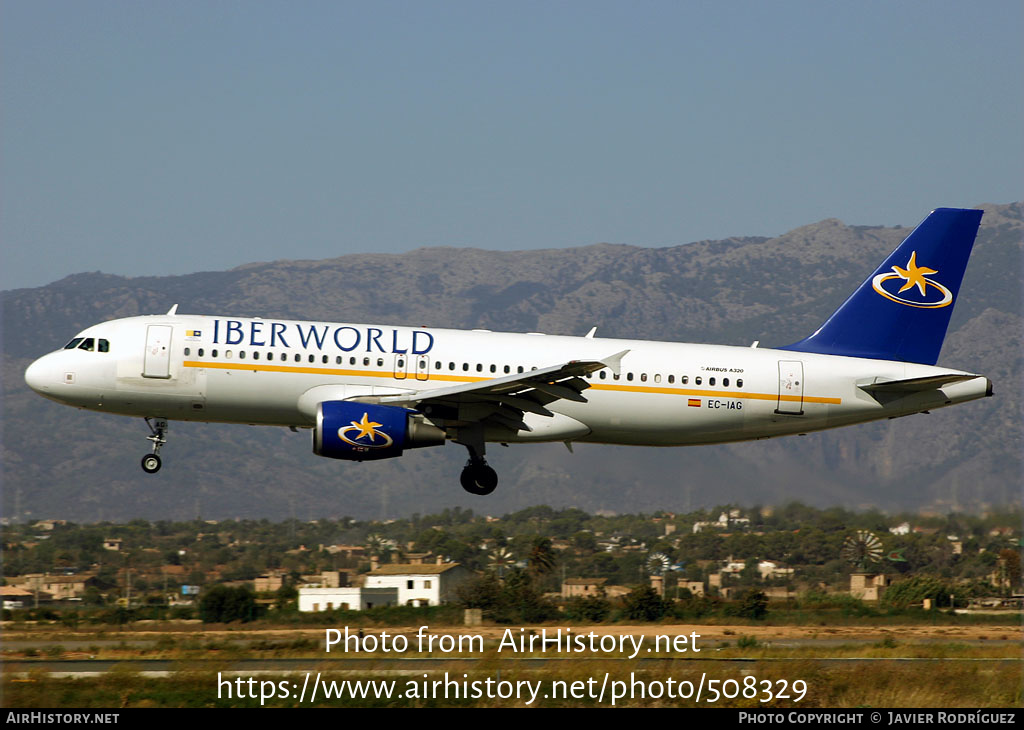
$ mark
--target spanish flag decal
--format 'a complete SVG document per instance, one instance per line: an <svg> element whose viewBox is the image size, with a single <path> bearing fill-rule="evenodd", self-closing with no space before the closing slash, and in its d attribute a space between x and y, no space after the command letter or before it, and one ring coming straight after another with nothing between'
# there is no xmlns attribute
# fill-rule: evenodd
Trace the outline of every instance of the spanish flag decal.
<svg viewBox="0 0 1024 730"><path fill-rule="evenodd" d="M701 407L701 400L698 398L689 398L688 401L688 407Z"/></svg>

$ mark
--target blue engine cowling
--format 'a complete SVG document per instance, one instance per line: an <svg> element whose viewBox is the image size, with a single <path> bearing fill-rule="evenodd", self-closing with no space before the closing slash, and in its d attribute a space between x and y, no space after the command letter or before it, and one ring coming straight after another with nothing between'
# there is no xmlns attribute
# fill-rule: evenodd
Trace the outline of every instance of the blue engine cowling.
<svg viewBox="0 0 1024 730"><path fill-rule="evenodd" d="M325 401L318 405L316 425L313 432L313 450L315 454L331 458L360 461L399 457L404 449L443 445L445 441L445 431L427 422L416 412L400 407L376 405L351 401Z"/></svg>

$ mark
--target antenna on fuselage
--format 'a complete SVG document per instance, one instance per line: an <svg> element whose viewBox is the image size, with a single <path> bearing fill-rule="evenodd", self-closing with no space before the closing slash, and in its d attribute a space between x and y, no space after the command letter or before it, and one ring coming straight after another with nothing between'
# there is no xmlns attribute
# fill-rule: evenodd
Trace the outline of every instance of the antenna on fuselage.
<svg viewBox="0 0 1024 730"><path fill-rule="evenodd" d="M172 316L176 315L177 307L178 309L178 304L176 303L171 307L166 316Z"/></svg>

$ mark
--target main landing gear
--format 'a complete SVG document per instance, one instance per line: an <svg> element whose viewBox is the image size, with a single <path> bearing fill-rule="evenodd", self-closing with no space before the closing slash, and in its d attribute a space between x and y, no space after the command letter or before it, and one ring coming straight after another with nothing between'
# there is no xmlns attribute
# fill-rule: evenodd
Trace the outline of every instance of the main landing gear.
<svg viewBox="0 0 1024 730"><path fill-rule="evenodd" d="M147 473L155 473L160 470L162 463L159 453L161 448L166 442L166 435L168 428L168 419L158 418L151 419L146 416L145 421L151 432L152 435L145 437L153 443L153 453L143 457L141 461L141 467Z"/></svg>
<svg viewBox="0 0 1024 730"><path fill-rule="evenodd" d="M473 444L463 444L468 448L470 458L460 475L460 482L463 488L471 494L484 496L492 493L496 488L498 481L497 473L486 462L483 456L484 452L484 446L481 438Z"/></svg>

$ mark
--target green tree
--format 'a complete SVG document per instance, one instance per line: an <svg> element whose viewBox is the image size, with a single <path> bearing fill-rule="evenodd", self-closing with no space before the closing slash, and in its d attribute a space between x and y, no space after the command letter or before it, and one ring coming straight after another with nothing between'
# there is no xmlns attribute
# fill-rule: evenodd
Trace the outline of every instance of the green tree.
<svg viewBox="0 0 1024 730"><path fill-rule="evenodd" d="M592 532L586 532L582 531L574 534L572 540L574 547L585 552L592 552L598 549L596 538Z"/></svg>
<svg viewBox="0 0 1024 730"><path fill-rule="evenodd" d="M569 599L565 605L565 615L568 619L597 623L602 622L607 619L611 612L612 606L608 600L600 596L576 596Z"/></svg>
<svg viewBox="0 0 1024 730"><path fill-rule="evenodd" d="M946 583L937 577L925 574L911 576L904 580L899 581L888 587L882 597L882 602L894 608L906 608L912 605L921 604L925 598L933 599L935 606L948 605L948 598L950 591Z"/></svg>
<svg viewBox="0 0 1024 730"><path fill-rule="evenodd" d="M544 596L533 576L523 570L514 570L506 576L504 588L505 605L517 616L519 621L530 623L535 623L557 618L558 612L555 606L548 600Z"/></svg>
<svg viewBox="0 0 1024 730"><path fill-rule="evenodd" d="M218 584L207 590L201 598L199 608L199 616L204 623L225 623L237 620L244 622L251 621L257 617L257 607L254 594L247 588L243 587L234 588Z"/></svg>
<svg viewBox="0 0 1024 730"><path fill-rule="evenodd" d="M538 577L551 573L554 569L557 559L553 549L551 540L547 538L536 537L532 542L528 556L528 569L531 575Z"/></svg>
<svg viewBox="0 0 1024 730"><path fill-rule="evenodd" d="M1022 573L1020 553L1016 550L1007 548L1000 551L999 556L999 560L1002 568L1005 572L1011 591L1015 590L1020 585Z"/></svg>
<svg viewBox="0 0 1024 730"><path fill-rule="evenodd" d="M461 606L465 608L482 608L483 616L494 619L504 605L504 600L502 584L494 573L490 572L466 581L456 587L456 597Z"/></svg>
<svg viewBox="0 0 1024 730"><path fill-rule="evenodd" d="M624 606L627 617L632 620L649 621L656 621L665 615L667 608L666 603L651 586L640 586L633 589L624 599Z"/></svg>
<svg viewBox="0 0 1024 730"><path fill-rule="evenodd" d="M292 585L285 583L275 592L275 607L279 612L287 609L294 609L297 604L298 590Z"/></svg>
<svg viewBox="0 0 1024 730"><path fill-rule="evenodd" d="M758 620L764 618L768 611L768 600L766 595L763 591L752 589L746 591L740 600L736 610L736 615L744 618L748 618Z"/></svg>

